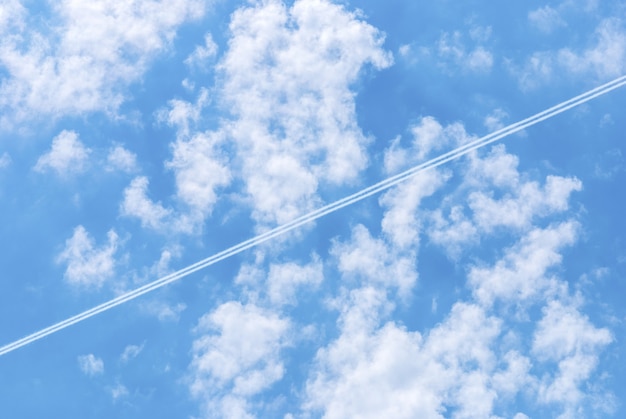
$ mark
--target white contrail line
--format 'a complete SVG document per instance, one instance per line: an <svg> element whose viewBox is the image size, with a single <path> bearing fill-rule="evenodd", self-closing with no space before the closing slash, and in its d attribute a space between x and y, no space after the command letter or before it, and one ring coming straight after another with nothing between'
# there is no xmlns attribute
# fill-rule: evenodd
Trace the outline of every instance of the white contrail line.
<svg viewBox="0 0 626 419"><path fill-rule="evenodd" d="M378 193L402 182L426 170L439 166L477 149L550 118L618 88L626 85L626 75L625 75L518 122L496 131L490 134L458 147L450 151L350 195L238 244L168 275L119 296L99 305L4 346L0 348L0 356L8 353L110 309L178 280L193 273L299 227L305 224Z"/></svg>

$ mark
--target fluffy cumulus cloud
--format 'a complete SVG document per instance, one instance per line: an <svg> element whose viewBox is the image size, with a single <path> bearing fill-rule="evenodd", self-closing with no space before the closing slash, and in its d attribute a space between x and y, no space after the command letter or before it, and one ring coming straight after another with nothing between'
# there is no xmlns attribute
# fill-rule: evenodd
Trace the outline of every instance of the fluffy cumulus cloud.
<svg viewBox="0 0 626 419"><path fill-rule="evenodd" d="M440 418L449 417L450 413L455 417L490 417L496 399L504 384L511 386L514 394L526 380L525 375L529 367L528 361L512 351L500 366L491 346L500 332L501 324L499 320L486 315L480 307L469 304L456 304L448 318L426 336L410 331L391 322L373 330L361 329L362 323L345 322L341 337L317 354L318 369L307 384L308 401L306 407L313 411L323 411L325 418L355 417ZM514 381L505 382L504 375L509 375ZM343 315L353 315L350 310Z"/></svg>
<svg viewBox="0 0 626 419"><path fill-rule="evenodd" d="M182 414L199 418L466 418L597 417L609 412L622 392L617 359L624 314L615 290L624 256L619 246L618 199L605 206L599 198L609 188L618 192L624 164L617 138L621 128L616 96L578 108L576 116L556 128L577 158L565 159L557 143L489 144L418 173L359 202L343 199L312 226L272 230L342 196L364 197L379 178L390 177L479 139L474 130L498 130L530 106L564 94L561 82L606 79L626 71L625 7L592 0L561 0L515 8L496 2L478 9L473 2L403 4L401 19L389 19L385 13L398 11L385 2L362 2L363 13L346 0L244 0L223 3L211 14L204 11L220 2L208 0L62 0L45 2L0 0L0 132L1 212L9 222L0 225L4 241L17 244L0 266L19 271L28 249L16 240L50 232L31 221L72 226L60 237L42 239L35 252L50 260L44 277L61 276L64 287L48 287L34 276L28 283L8 281L2 289L7 314L45 298L73 303L67 310L84 310L85 300L65 297L80 291L99 301L136 287L148 293L166 284L161 280L181 268L186 280L127 307L140 317L122 326L133 338L113 339L99 356L85 351L66 357L75 374L50 373L68 388L87 382L101 388L82 400L85 406L106 401L113 418L156 409L167 418ZM200 273L196 260L219 260L221 264ZM598 159L586 152L595 128L602 140L593 144ZM27 187L48 178L44 207L38 188ZM7 396L14 412L29 405ZM454 78L455 92L438 89ZM392 48L403 63L393 68ZM33 339L1 348L6 353ZM527 139L543 132L534 129L522 134ZM516 78L523 90L505 86ZM46 388L32 385L34 397ZM213 253L233 244L235 251ZM508 13L507 25L497 19Z"/></svg>
<svg viewBox="0 0 626 419"><path fill-rule="evenodd" d="M203 221L206 216L210 214L212 209L218 198L216 190L229 184L231 180L231 173L225 162L225 158L217 147L222 139L211 133L195 135L188 140L181 140L176 142L173 147L173 159L166 164L175 172L178 198L188 206L190 220L185 223L191 223L189 229L194 225L193 220Z"/></svg>
<svg viewBox="0 0 626 419"><path fill-rule="evenodd" d="M338 310L339 336L317 351L315 367L310 371L303 408L306 413L328 417L416 417L431 418L510 417L523 418L540 411L565 418L587 415L593 398L602 396L584 392L597 366L599 353L614 339L609 331L594 325L581 311L581 295L571 293L567 282L557 276L565 248L576 243L580 227L576 221L565 218L542 227L536 224L539 218L557 219L567 208L571 193L581 188L578 180L566 178L549 178L541 194L537 188L531 216L523 216L524 223L502 223L514 242L492 266L473 260L467 276L467 286L471 292L465 301L456 301L441 322L421 332L411 330L390 316L396 308L392 292L400 278L416 277L415 255L411 255L411 270L398 269L384 263L387 253L406 240L399 229L395 236L385 231L385 219L398 210L411 215L404 224L417 226L406 241L415 244L424 233L433 238L441 227L428 224L433 214L441 214L444 207L462 213L470 212L472 191L485 188L519 191L532 182L525 180L528 175L517 170L517 159L497 145L489 152L473 154L464 159L465 181L433 210L420 209L428 200L415 205L413 194L392 190L381 201L385 209L382 234L393 240L385 247L384 238L376 239L362 227L355 229L353 243L336 243L333 251L342 280L342 290L331 305ZM465 227L479 238L487 239L496 233L482 224L480 217L464 217ZM525 412L518 412L514 401L520 397L537 402ZM527 328L534 330L532 345L521 344L520 338ZM431 180L431 189L419 188L426 196L439 186ZM477 243L465 242L464 249L473 248ZM529 311L532 307L541 309L541 313ZM510 211L502 206L497 213ZM405 286L413 288L413 280ZM402 260L397 254L392 260Z"/></svg>
<svg viewBox="0 0 626 419"><path fill-rule="evenodd" d="M406 295L411 289L417 279L417 274L414 261L415 257L414 245L407 249L396 248L386 240L373 237L367 228L362 225L358 225L353 229L351 240L346 243L338 242L331 252L337 257L339 270L348 278L352 278L358 282L368 283L376 287L380 286L397 288L400 295Z"/></svg>
<svg viewBox="0 0 626 419"><path fill-rule="evenodd" d="M466 205L457 205L455 200L449 199L439 208L430 213L432 224L429 234L431 240L447 248L449 253L456 253L464 244L477 240L480 234L511 228L524 231L530 227L536 219L565 211L569 208L569 199L571 194L583 188L579 179L548 175L543 185L533 180L528 180L521 176L517 169L518 159L513 155L506 153L504 146L499 145L492 148L486 156L482 157L472 154L464 176L462 189L471 190L467 197Z"/></svg>
<svg viewBox="0 0 626 419"><path fill-rule="evenodd" d="M320 182L337 185L354 181L367 162L365 151L366 139L357 125L352 87L364 65L369 63L380 69L392 63L390 57L382 48L383 36L377 30L340 6L326 1L299 0L289 8L279 1L269 1L238 10L232 18L230 47L218 67L224 79L222 100L236 119L228 128L228 133L235 140L239 165L258 220L265 222L284 222L311 208L317 199L316 195Z"/></svg>
<svg viewBox="0 0 626 419"><path fill-rule="evenodd" d="M115 272L116 261L115 256L119 243L118 235L112 230L107 233L107 243L97 246L95 241L83 226L79 226L74 229L73 236L66 240L65 247L63 251L57 256L57 262L62 263L66 265L64 276L65 280L71 285L83 288L100 288L106 281L112 277Z"/></svg>
<svg viewBox="0 0 626 419"><path fill-rule="evenodd" d="M262 225L287 222L321 202L318 192L320 185L340 185L357 181L357 176L367 165L366 146L369 141L360 130L356 118L353 86L366 64L381 69L391 65L391 55L382 49L383 35L373 27L359 19L358 15L328 1L301 0L288 7L283 2L272 0L237 9L232 15L228 48L217 65L218 83L213 90L220 105L229 114L215 131L207 131L199 129L209 100L207 90L202 88L195 103L174 99L160 114L162 120L176 129L177 138L172 144L172 157L166 165L174 174L177 188L176 199L182 204L169 224L177 231L188 233L198 232L218 200L218 193L232 183L235 173L243 180L245 198L251 205L254 218ZM215 50L211 37L207 36L205 45L194 52L187 62L196 66L211 58ZM144 185L137 182L126 191L137 191L138 202L146 203ZM156 215L151 223L143 216L144 225L154 227L158 224ZM132 216L140 211L122 210ZM151 214L166 215L161 211L147 211Z"/></svg>
<svg viewBox="0 0 626 419"><path fill-rule="evenodd" d="M506 250L504 256L492 267L473 267L469 273L468 280L478 301L486 305L492 304L495 300L521 302L542 296L558 294L563 284L546 275L549 268L560 265L562 258L560 252L561 248L573 244L577 238L578 227L576 223L569 221L543 229L537 228L532 230L524 236L512 247Z"/></svg>
<svg viewBox="0 0 626 419"><path fill-rule="evenodd" d="M39 158L34 168L35 171L41 172L52 171L61 176L67 176L73 174L82 172L85 168L88 161L91 150L84 146L80 140L77 132L64 130L52 140L51 149Z"/></svg>
<svg viewBox="0 0 626 419"><path fill-rule="evenodd" d="M607 329L595 326L582 311L582 296L572 293L566 280L558 277L566 248L575 244L580 234L580 223L566 215L574 192L582 188L579 179L548 175L543 183L518 170L518 159L499 144L486 151L473 152L460 162L462 178L444 200L434 204L428 199L454 177L450 172L431 170L387 192L378 200L383 213L379 230L356 224L347 238L336 237L325 262L315 255L306 264L270 262L271 249L257 250L255 262L242 266L235 280L245 302L225 302L200 320L190 368L190 389L208 412L217 417L255 417L267 411L269 399L262 400L283 377L288 366L284 348L298 341L294 320L288 319L301 290L332 283L322 309L336 314L337 335L318 348L301 393L300 414L332 418L355 417L441 418L502 417L526 418L538 412L566 418L589 412L592 396L602 401L605 396L585 393L586 386L592 381L601 351L614 339ZM412 330L393 317L395 312L410 298L418 279L418 258L422 237L441 247L455 261L484 241L500 236L507 231L509 242L491 263L465 258L467 297L455 302L439 322L422 331ZM436 119L425 117L412 129L413 139L405 148L397 139L387 152L387 170L393 172L437 149L440 144L459 144L472 138L460 123L443 127ZM520 398L537 401L520 412L515 401ZM523 344L521 339L530 329L531 343ZM425 281L439 280L431 275Z"/></svg>
<svg viewBox="0 0 626 419"><path fill-rule="evenodd" d="M0 25L5 31L0 42L0 66L6 74L0 85L0 107L3 111L2 123L10 125L34 117L71 115L94 111L115 112L125 98L124 88L130 83L140 80L150 60L170 44L179 25L189 20L202 16L205 7L204 2L175 0L127 1L93 1L88 3L66 0L52 3L53 14L39 30L33 30L30 23L38 17L27 13L17 1L5 2L0 10L0 18L6 21L8 25Z"/></svg>
<svg viewBox="0 0 626 419"><path fill-rule="evenodd" d="M314 260L309 264L303 266L295 263L271 264L267 278L268 289L267 293L271 302L278 305L287 304L295 305L297 301L296 297L298 288L307 287L314 290L323 280L323 267L321 262L318 257L314 257Z"/></svg>
<svg viewBox="0 0 626 419"><path fill-rule="evenodd" d="M104 364L103 360L97 357L93 354L89 354L85 355L78 356L78 363L81 370L85 375L90 376L95 376L100 375L104 373Z"/></svg>
<svg viewBox="0 0 626 419"><path fill-rule="evenodd" d="M565 407L560 417L565 418L572 418L579 417L584 411L581 407L582 402L589 398L590 394L584 391L583 385L591 376L598 362L598 351L613 341L613 337L607 329L595 327L586 316L581 313L576 305L568 304L558 301L551 301L543 310L543 317L539 323L533 339L532 350L539 360L545 362L551 361L558 364L557 372L542 377L538 391L539 401L548 404L560 404Z"/></svg>
<svg viewBox="0 0 626 419"><path fill-rule="evenodd" d="M124 191L124 197L120 207L120 211L122 215L130 217L138 218L143 226L155 229L159 229L163 228L165 219L170 215L171 211L165 208L159 203L155 203L147 196L148 182L148 178L144 176L139 176L132 180L130 184Z"/></svg>
<svg viewBox="0 0 626 419"><path fill-rule="evenodd" d="M207 417L239 418L252 417L249 411L250 399L268 388L283 377L285 371L281 356L281 350L289 343L290 321L275 313L251 304L243 305L235 301L222 304L212 312L202 317L196 330L202 334L193 344L193 360L191 366L190 387L192 394L202 400Z"/></svg>

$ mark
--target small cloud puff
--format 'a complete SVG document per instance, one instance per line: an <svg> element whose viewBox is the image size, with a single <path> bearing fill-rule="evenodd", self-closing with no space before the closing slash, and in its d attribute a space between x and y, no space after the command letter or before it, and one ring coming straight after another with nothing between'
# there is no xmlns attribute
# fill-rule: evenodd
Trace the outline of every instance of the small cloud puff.
<svg viewBox="0 0 626 419"><path fill-rule="evenodd" d="M163 220L170 215L171 211L165 208L159 203L154 202L147 196L148 182L148 177L141 176L134 179L124 192L124 198L120 208L121 215L138 218L141 222L142 226L154 229L159 229L163 227Z"/></svg>
<svg viewBox="0 0 626 419"><path fill-rule="evenodd" d="M80 173L85 169L91 150L85 147L80 141L76 132L64 130L57 136L53 140L50 151L40 157L35 165L34 170L41 173L52 171L61 176L67 176L74 173Z"/></svg>
<svg viewBox="0 0 626 419"><path fill-rule="evenodd" d="M142 311L148 315L155 316L162 322L178 322L181 314L187 307L184 303L172 304L168 304L167 302L155 300L141 305Z"/></svg>
<svg viewBox="0 0 626 419"><path fill-rule="evenodd" d="M93 377L93 376L100 375L104 373L104 364L103 360L99 358L92 354L85 355L78 356L78 363L81 370L85 375Z"/></svg>
<svg viewBox="0 0 626 419"><path fill-rule="evenodd" d="M107 162L106 169L109 171L121 171L127 173L131 173L137 171L137 166L136 155L123 147L119 145L117 145L109 151L107 158Z"/></svg>
<svg viewBox="0 0 626 419"><path fill-rule="evenodd" d="M129 395L129 392L126 386L123 385L118 383L116 386L110 389L110 392L114 402L121 398L125 397Z"/></svg>
<svg viewBox="0 0 626 419"><path fill-rule="evenodd" d="M116 262L114 256L118 247L118 236L112 229L107 233L108 243L99 247L95 245L94 240L81 224L74 231L72 237L66 240L65 248L57 258L57 262L67 264L66 270L64 276L65 280L71 285L75 286L93 288L100 288L104 283L108 279L114 274Z"/></svg>

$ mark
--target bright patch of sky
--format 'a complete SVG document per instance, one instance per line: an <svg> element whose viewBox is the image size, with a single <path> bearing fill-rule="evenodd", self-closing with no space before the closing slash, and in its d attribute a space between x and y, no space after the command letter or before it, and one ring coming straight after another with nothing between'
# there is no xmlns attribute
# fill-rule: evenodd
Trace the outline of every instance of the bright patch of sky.
<svg viewBox="0 0 626 419"><path fill-rule="evenodd" d="M4 345L145 284L626 73L626 1L487 2L334 0L195 1L167 0L33 2L9 0L0 5L0 345ZM617 417L626 416L626 271L625 124L626 89L622 88L491 144L140 297L0 357L0 417L374 418Z"/></svg>

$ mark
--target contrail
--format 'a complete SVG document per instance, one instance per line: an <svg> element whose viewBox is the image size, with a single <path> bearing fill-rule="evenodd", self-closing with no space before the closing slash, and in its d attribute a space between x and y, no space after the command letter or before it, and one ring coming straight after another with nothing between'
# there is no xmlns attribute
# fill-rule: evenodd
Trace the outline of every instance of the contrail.
<svg viewBox="0 0 626 419"><path fill-rule="evenodd" d="M119 296L83 312L6 345L0 348L0 356L36 341L126 302L132 300L216 263L299 227L333 212L362 200L407 180L422 172L444 164L459 157L513 134L612 91L626 84L626 75L625 75L545 110L532 116L456 148L452 150L361 190L351 195L329 204L266 232L231 247L168 275Z"/></svg>

